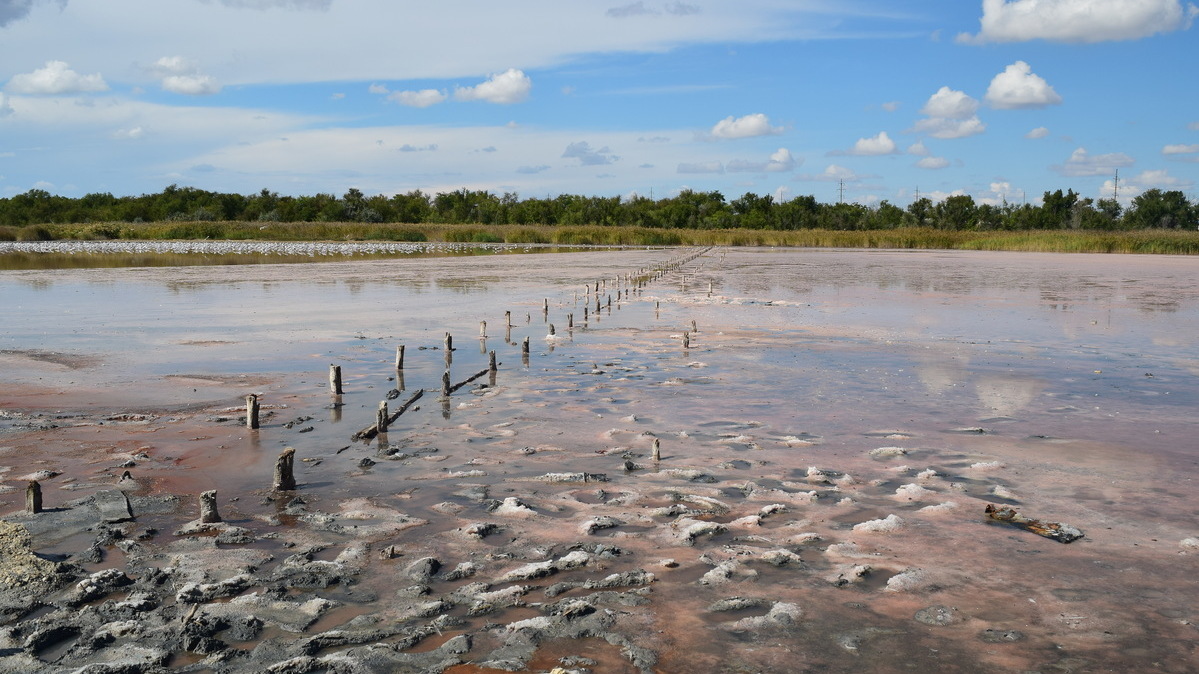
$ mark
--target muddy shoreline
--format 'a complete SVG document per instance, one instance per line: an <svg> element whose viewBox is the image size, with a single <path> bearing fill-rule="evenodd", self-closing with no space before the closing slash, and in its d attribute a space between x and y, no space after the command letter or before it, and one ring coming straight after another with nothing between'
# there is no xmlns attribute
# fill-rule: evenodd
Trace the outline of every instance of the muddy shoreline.
<svg viewBox="0 0 1199 674"><path fill-rule="evenodd" d="M1199 268L1188 259L1008 254L711 249L203 268L0 273L10 306L32 318L0 329L0 485L4 574L0 581L0 670L43 672L481 672L485 671L1006 672L1192 671L1199 583L1189 571L1198 559L1194 404L1199 401ZM985 517L987 503L1077 527L1085 537L1066 545ZM351 441L385 398L395 407L422 388L426 396L376 439ZM493 349L501 362L494 386L484 378L440 401L440 379L448 365L455 383L484 368ZM273 464L286 447L295 447L297 490L271 490ZM220 524L201 525L198 496L216 489ZM34 478L43 488L45 512L23 513L25 487ZM262 399L261 428L245 428L244 397L252 392ZM333 396L326 376L330 362L345 372L345 393ZM393 368L398 344L406 345L405 369Z"/></svg>

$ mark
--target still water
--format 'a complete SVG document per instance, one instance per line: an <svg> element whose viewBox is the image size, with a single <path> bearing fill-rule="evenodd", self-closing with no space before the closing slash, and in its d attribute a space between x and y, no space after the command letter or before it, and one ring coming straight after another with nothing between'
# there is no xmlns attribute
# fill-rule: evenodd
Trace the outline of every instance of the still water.
<svg viewBox="0 0 1199 674"><path fill-rule="evenodd" d="M219 487L223 496L262 490L279 449L294 446L304 497L330 513L369 503L423 519L424 527L358 536L453 563L473 559L492 578L518 562L598 539L624 552L609 562L537 583L525 606L463 622L481 660L497 638L488 625L527 618L547 585L643 568L656 575L641 605L621 605L615 631L656 654L656 671L857 672L1193 671L1195 657L1198 538L1199 259L1172 257L947 252L715 249L627 294L629 277L681 254L662 250L250 266L0 272L0 361L5 369L0 457L7 478L56 461L63 491L94 489L115 477L118 459L139 451L154 491L188 494ZM986 503L1012 505L1025 515L1078 526L1087 536L1068 546L984 519ZM636 671L616 647L597 641L549 641L529 666L554 667L551 656L587 655L605 671ZM392 388L396 407L421 388L427 396L378 440L351 441ZM351 539L272 520L273 506L245 497L230 509L263 531L292 527L333 547ZM444 402L436 396L447 367L455 383L485 368L492 349L501 363L495 386L467 387ZM243 395L261 393L267 415L261 430L249 432L236 419ZM452 533L479 519L501 523L505 540L467 541ZM363 573L364 586L385 588L394 569L376 560ZM395 609L386 590L339 619ZM49 551L68 553L71 537L46 530L39 541ZM117 412L153 415L149 424L94 423ZM534 512L512 516L488 508L516 496ZM603 474L603 483L545 481L545 474ZM333 397L326 378L330 363L342 367L346 392ZM591 534L582 525L601 514L623 523ZM64 417L58 428L30 428L38 413ZM682 532L698 521L722 526L693 540ZM712 608L733 596L752 599L734 612ZM398 345L405 345L405 369L394 370ZM893 515L900 524L857 527ZM0 513L21 507L11 491Z"/></svg>

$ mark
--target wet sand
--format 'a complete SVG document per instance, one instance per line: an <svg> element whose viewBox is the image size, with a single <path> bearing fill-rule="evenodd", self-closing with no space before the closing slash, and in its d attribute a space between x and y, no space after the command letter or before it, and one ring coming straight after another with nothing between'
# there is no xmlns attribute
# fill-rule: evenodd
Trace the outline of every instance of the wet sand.
<svg viewBox="0 0 1199 674"><path fill-rule="evenodd" d="M365 644L314 649L311 672L375 644L403 653L438 653L464 634L471 645L433 669L450 672L589 668L595 671L859 672L1194 671L1196 585L1196 405L1199 401L1199 259L1002 253L714 249L623 297L623 277L685 255L673 250L227 267L0 273L8 316L1 331L0 514L30 529L34 551L91 572L119 568L139 580L150 566L168 571L160 609L216 614L298 563L338 565L338 583L289 589L288 600L335 602L312 624L299 626L261 614L264 630L246 641L218 632L226 648L215 654L173 649L165 666L181 671L244 671L315 635L361 631L364 616L396 630L436 627L416 645L391 632ZM137 499L177 495L120 526L135 545L96 542L95 524L71 519L72 502L118 486ZM76 644L30 649L21 628L50 608L11 618L0 630L0 660L66 671L100 657ZM1086 536L1067 546L983 517L987 503L1012 505L1028 516L1077 526ZM197 494L214 488L225 521L250 532L238 543L175 533L198 516ZM501 362L495 386L469 386L439 401L445 332L454 334L453 381L484 369L491 349ZM421 388L425 397L376 440L351 441L393 388L392 410ZM256 582L211 601L186 602L176 592L188 582L224 582L251 569ZM285 446L296 448L298 491L281 498L270 491L273 463ZM41 470L47 513L23 515L24 485ZM262 396L263 425L250 432L241 417L247 393ZM346 392L330 395L328 364L342 366ZM570 598L591 607L543 627ZM424 558L438 559L441 571L422 575L410 567ZM406 345L405 371L394 370L395 347ZM149 634L115 643L147 645ZM448 573L467 562L470 575Z"/></svg>

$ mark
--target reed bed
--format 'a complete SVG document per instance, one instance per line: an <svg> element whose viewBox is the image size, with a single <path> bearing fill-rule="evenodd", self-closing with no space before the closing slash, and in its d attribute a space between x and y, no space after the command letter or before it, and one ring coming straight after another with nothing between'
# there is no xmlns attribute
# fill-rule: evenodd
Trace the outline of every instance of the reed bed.
<svg viewBox="0 0 1199 674"><path fill-rule="evenodd" d="M1199 232L1174 230L1090 231L1082 230L954 231L925 228L903 228L880 230L828 230L670 229L642 227L511 225L392 224L307 222L302 223L204 222L107 223L79 225L40 225L23 228L0 227L0 240L102 239L159 240L368 241L587 245L666 246L692 245L703 246L792 247L890 249L945 249L1040 252L1162 254L1199 255Z"/></svg>

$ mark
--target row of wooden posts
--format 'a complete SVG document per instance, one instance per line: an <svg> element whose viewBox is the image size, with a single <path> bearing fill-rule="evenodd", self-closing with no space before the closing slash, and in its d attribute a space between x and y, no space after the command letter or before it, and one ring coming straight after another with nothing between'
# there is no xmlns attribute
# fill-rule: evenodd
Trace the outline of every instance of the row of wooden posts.
<svg viewBox="0 0 1199 674"><path fill-rule="evenodd" d="M643 288L652 280L660 279L711 249L705 248L669 262L617 278L617 300L630 297L632 292L641 293ZM386 400L380 402L374 423L355 434L353 439L370 439L383 432L424 395L424 389L419 389L392 414ZM294 491L297 487L294 472L295 448L287 447L275 460L272 490L278 492ZM495 386L499 363L496 358L496 353L493 349L489 354L489 367L456 384L452 384L448 368L442 375L441 396L446 400L456 391L485 375L490 375L490 385ZM217 490L201 492L199 499L201 524L214 524L222 521L216 502ZM587 284L584 296L588 301L584 308L584 323L589 317L590 298L595 297L595 311L597 318L601 310L601 294L607 290L607 279L602 279L593 284ZM43 511L43 498L40 483L35 479L28 483L26 491L26 511L34 515ZM246 424L249 429L258 429L260 425L260 395L250 393L246 398ZM329 385L333 395L343 395L343 387L341 366L331 363L329 373ZM396 350L395 365L398 373L404 370L405 345L399 345ZM443 345L447 367L452 359L452 335L446 332ZM696 322L692 319L690 332L684 332L682 339L684 348L689 347L690 334L697 331ZM660 461L660 441L653 438L651 460ZM530 350L530 340L526 335L521 344L522 356L527 361ZM511 311L505 313L508 335L506 341L510 342ZM480 338L486 338L487 321L480 321ZM574 314L567 313L567 329L574 329ZM543 301L543 315L548 322L549 302L548 298ZM611 310L612 296L607 294L607 309ZM548 324L550 336L555 334L554 324ZM655 312L661 305L655 301ZM629 287L622 288L622 279Z"/></svg>

